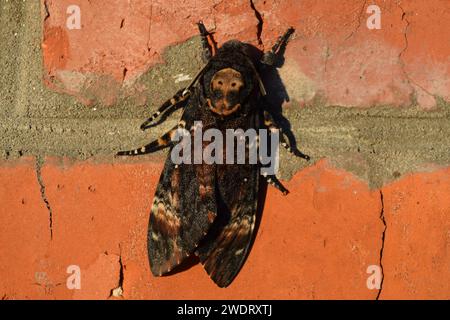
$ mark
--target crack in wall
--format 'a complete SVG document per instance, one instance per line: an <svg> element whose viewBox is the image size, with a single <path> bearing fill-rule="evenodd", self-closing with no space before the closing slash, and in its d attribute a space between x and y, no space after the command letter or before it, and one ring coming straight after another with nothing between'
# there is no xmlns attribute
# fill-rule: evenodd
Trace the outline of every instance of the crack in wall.
<svg viewBox="0 0 450 320"><path fill-rule="evenodd" d="M351 38L359 29L361 25L362 16L364 12L364 10L367 4L367 0L364 1L359 14L358 17L358 23L356 27L344 40L347 40Z"/></svg>
<svg viewBox="0 0 450 320"><path fill-rule="evenodd" d="M254 12L255 16L258 21L257 28L257 36L258 44L264 48L263 42L261 37L264 23L263 18L261 14L256 8L254 4L253 0L250 0L250 6L251 8Z"/></svg>
<svg viewBox="0 0 450 320"><path fill-rule="evenodd" d="M44 23L50 16L50 14L47 1L44 1L44 11L45 9Z"/></svg>
<svg viewBox="0 0 450 320"><path fill-rule="evenodd" d="M116 288L111 289L110 294L108 298L115 297L123 297L123 292L124 272L124 266L122 260L122 255L120 245L119 246L120 250L119 257L119 263L120 267L119 272L119 277L118 284Z"/></svg>
<svg viewBox="0 0 450 320"><path fill-rule="evenodd" d="M406 17L406 13L403 8L399 5L399 7L402 11L402 13L401 20L406 22L406 24L405 28L403 32L405 42L405 46L404 47L399 54L399 59L400 59L402 63L403 66L404 64L403 60L401 60L402 58L403 53L407 50L409 45L407 36L407 32L410 25L410 23L408 19Z"/></svg>
<svg viewBox="0 0 450 320"><path fill-rule="evenodd" d="M426 89L411 78L405 69L406 64L403 60L403 55L409 47L408 36L407 37L408 30L411 24L407 17L406 16L406 12L401 5L398 5L402 12L401 20L406 22L405 28L403 32L405 44L404 48L401 50L398 56L400 63L401 69L410 85L412 84L413 90L415 91L413 86L415 86L419 88L427 94L433 97L434 97L434 95Z"/></svg>
<svg viewBox="0 0 450 320"><path fill-rule="evenodd" d="M330 48L327 41L326 48L325 56L324 67L324 75L325 75L327 71L327 67L329 59L331 55L330 50Z"/></svg>
<svg viewBox="0 0 450 320"><path fill-rule="evenodd" d="M375 300L379 300L380 296L382 292L384 280L384 270L382 262L385 244L385 239L386 231L387 227L384 214L384 202L383 193L381 189L380 190L380 197L381 205L380 220L382 221L384 228L382 234L382 243L380 251L380 254L379 265L381 269L381 276L382 276L378 293Z"/></svg>
<svg viewBox="0 0 450 320"><path fill-rule="evenodd" d="M49 202L46 195L46 189L45 185L43 181L41 169L43 165L44 161L42 157L38 156L36 158L36 166L35 164L37 180L40 187L40 189L41 197L48 211L49 215L49 220L50 240L54 239L53 238L53 212Z"/></svg>
<svg viewBox="0 0 450 320"><path fill-rule="evenodd" d="M149 24L148 31L147 48L148 52L152 51L151 50L151 35L152 27L153 9L153 1L151 1L150 6Z"/></svg>

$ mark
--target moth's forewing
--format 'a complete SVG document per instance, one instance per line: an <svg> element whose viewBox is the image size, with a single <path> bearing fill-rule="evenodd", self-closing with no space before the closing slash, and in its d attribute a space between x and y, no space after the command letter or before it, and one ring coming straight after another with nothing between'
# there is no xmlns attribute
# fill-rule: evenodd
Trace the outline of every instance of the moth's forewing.
<svg viewBox="0 0 450 320"><path fill-rule="evenodd" d="M201 240L207 233L216 216L217 208L214 188L215 182L214 165L174 164L170 155L171 150L167 159L156 190L150 215L148 233L148 248L150 264L152 272L155 276L160 276L171 271L193 252ZM196 108L194 104L183 116L183 120L186 122L187 128L191 128L193 123L192 118Z"/></svg>

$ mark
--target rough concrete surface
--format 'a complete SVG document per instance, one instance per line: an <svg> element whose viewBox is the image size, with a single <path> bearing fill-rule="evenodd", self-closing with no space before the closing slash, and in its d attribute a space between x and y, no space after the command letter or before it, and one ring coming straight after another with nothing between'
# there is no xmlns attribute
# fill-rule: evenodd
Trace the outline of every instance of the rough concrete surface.
<svg viewBox="0 0 450 320"><path fill-rule="evenodd" d="M288 0L268 1L149 1L111 1L110 7L95 1L82 0L0 1L0 66L0 200L6 203L1 214L0 296L7 298L304 298L316 299L333 298L431 298L448 299L450 295L448 242L450 205L448 201L450 152L450 6L447 1L374 1L382 10L381 30L366 29L368 1L321 2ZM212 30L219 44L236 37L266 51L289 25L296 27L296 34L288 46L279 76L288 94L274 92L274 100L283 100L284 127L291 130L300 149L312 157L309 163L281 151L281 176L291 191L288 201L272 190L267 197L264 214L252 253L234 285L224 291L216 289L199 265L168 278L151 278L146 257L145 239L150 203L166 151L136 159L117 159L114 153L150 142L175 124L181 112L176 112L162 125L143 133L138 125L193 77L202 66L200 41L195 24L200 18ZM69 264L81 265L85 287L79 292L65 288L66 269ZM367 290L367 265L382 265L383 275L382 290ZM79 4L82 14L82 30L66 30L67 5ZM183 289L175 296L174 287Z"/></svg>

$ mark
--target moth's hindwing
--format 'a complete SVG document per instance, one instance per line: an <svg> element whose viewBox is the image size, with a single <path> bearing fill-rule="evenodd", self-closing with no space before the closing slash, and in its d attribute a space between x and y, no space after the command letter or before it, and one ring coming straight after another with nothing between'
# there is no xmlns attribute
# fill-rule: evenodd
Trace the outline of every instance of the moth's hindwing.
<svg viewBox="0 0 450 320"><path fill-rule="evenodd" d="M215 176L209 174L212 166L181 164L176 167L169 156L166 161L155 195L150 215L148 233L148 248L151 270L155 276L160 276L170 271L194 251L201 239L205 236L216 216L216 203L214 195L214 190L208 187L215 184Z"/></svg>

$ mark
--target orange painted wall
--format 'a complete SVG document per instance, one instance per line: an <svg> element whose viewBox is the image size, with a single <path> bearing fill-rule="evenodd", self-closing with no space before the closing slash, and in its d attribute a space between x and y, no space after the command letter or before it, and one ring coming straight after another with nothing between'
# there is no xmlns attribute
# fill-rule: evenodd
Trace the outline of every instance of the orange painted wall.
<svg viewBox="0 0 450 320"><path fill-rule="evenodd" d="M51 215L42 196L34 156L0 162L0 296L5 299L109 299L113 289L122 286L121 298L132 299L450 299L450 167L440 167L424 172L413 172L379 189L369 189L367 182L333 166L328 159L324 159L297 173L285 184L291 192L286 198L270 187L255 245L241 272L228 289L217 288L199 264L169 277L153 278L147 261L146 234L151 203L163 162L153 157L131 162L110 159L99 161L77 161L64 158L46 158L40 173L46 198L51 208ZM218 43L235 37L267 50L288 26L295 26L297 32L286 53L290 63L285 66L286 84L296 102L303 106L320 97L328 105L367 107L383 104L393 108L409 106L416 101L421 110L434 110L438 98L450 101L450 13L448 1L372 1L382 9L382 29L369 31L366 26L367 1L299 1L293 0L253 1L264 20L259 41L256 17L247 0L217 1L213 7L210 1L163 1L137 0L128 5L126 1L113 0L106 6L95 1L79 0L46 0L50 15L43 21L42 49L44 56L43 76L50 88L76 96L88 105L90 101L73 81L83 84L83 74L109 75L112 80L110 90L97 93L104 104L114 104L119 93L114 90L163 61L162 55L166 47L186 41L197 33L195 22L201 19L210 27L215 26ZM65 28L66 7L77 2L83 13L83 31L68 32ZM367 288L368 266L381 266L384 274L381 291ZM81 268L81 290L67 289L67 269L72 264ZM296 91L298 82L308 82L308 91Z"/></svg>

